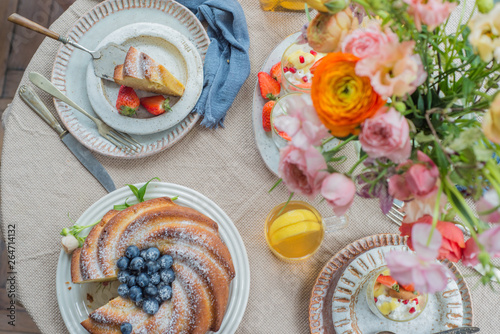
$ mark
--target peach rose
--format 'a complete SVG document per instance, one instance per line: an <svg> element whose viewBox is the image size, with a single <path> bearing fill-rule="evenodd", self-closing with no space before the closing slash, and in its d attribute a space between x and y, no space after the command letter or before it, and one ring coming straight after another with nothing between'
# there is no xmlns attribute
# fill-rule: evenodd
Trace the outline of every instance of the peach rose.
<svg viewBox="0 0 500 334"><path fill-rule="evenodd" d="M308 41L309 45L316 51L326 53L340 51L343 39L352 31L358 28L359 24L357 18L354 17L351 9L348 8L335 14L318 13L318 15L310 22L307 33Z"/></svg>
<svg viewBox="0 0 500 334"><path fill-rule="evenodd" d="M489 110L484 115L482 124L482 128L486 137L493 142L500 144L500 94L497 94L494 99L491 105Z"/></svg>

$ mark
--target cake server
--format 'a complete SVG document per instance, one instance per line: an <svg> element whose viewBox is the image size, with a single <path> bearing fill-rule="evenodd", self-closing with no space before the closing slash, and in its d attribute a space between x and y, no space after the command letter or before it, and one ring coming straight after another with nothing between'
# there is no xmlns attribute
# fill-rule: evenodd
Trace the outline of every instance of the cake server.
<svg viewBox="0 0 500 334"><path fill-rule="evenodd" d="M19 90L20 97L48 124L58 133L62 141L82 164L101 184L109 193L116 190L115 184L103 166L91 153L88 149L81 144L66 130L62 126L47 108L33 89L28 86L22 85Z"/></svg>
<svg viewBox="0 0 500 334"><path fill-rule="evenodd" d="M8 17L9 21L42 34L65 44L68 44L74 47L90 54L93 59L94 71L96 76L108 80L113 81L115 65L123 64L127 51L124 47L114 43L110 43L95 51L90 50L66 37L65 37L38 24L16 13L15 13Z"/></svg>

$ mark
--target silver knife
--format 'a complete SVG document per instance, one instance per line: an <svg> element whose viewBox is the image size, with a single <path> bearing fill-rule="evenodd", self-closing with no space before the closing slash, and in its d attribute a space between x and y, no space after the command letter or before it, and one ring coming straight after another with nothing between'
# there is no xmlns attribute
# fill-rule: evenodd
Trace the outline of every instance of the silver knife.
<svg viewBox="0 0 500 334"><path fill-rule="evenodd" d="M433 334L467 334L479 332L481 330L477 327L460 327L462 328L457 328L449 330L439 332Z"/></svg>
<svg viewBox="0 0 500 334"><path fill-rule="evenodd" d="M110 81L114 81L114 70L116 65L123 64L128 50L126 48L115 43L110 43L95 51L90 50L66 37L65 37L38 24L18 14L14 13L8 17L9 21L42 34L48 37L86 52L92 55L95 75L99 77Z"/></svg>
<svg viewBox="0 0 500 334"><path fill-rule="evenodd" d="M109 193L117 189L110 176L102 165L91 153L88 149L81 144L66 130L62 126L47 108L33 89L28 86L22 85L19 90L19 93L22 99L48 124L58 133L63 142L82 164L101 184Z"/></svg>

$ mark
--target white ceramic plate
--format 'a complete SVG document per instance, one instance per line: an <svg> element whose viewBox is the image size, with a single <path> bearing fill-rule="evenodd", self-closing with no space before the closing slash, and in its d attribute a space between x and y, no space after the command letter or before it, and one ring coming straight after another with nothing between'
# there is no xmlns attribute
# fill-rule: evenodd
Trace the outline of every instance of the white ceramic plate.
<svg viewBox="0 0 500 334"><path fill-rule="evenodd" d="M231 334L236 331L243 316L248 301L250 285L250 272L248 259L245 247L237 229L229 217L213 202L203 195L193 190L180 185L165 183L150 183L145 198L155 198L163 196L173 197L178 195L177 204L193 208L206 215L219 224L219 233L226 244L231 254L236 274L230 286L229 300L225 316L218 334ZM56 278L57 297L61 314L69 332L73 334L84 334L88 332L79 324L94 310L108 302L111 297L117 296L116 289L117 283L111 284L104 287L98 283L78 284L71 284L70 261L70 256L61 251L58 264ZM112 209L114 204L123 204L127 198L135 198L133 194L128 187L123 187L107 195L96 202L81 215L76 224L87 225L101 219L105 213ZM91 303L87 298L88 293L95 299ZM137 188L144 184L138 184Z"/></svg>
<svg viewBox="0 0 500 334"><path fill-rule="evenodd" d="M203 26L193 13L183 6L172 0L105 0L97 5L81 17L69 31L66 36L90 49L96 49L101 40L116 30L128 25L136 23L149 23L160 24L171 28L186 36L198 51L203 60L209 44L209 39ZM134 154L126 153L101 137L98 133L95 125L92 121L64 103L55 99L55 107L63 123L76 139L88 148L96 152L107 156L133 159L152 155L161 152L176 143L194 127L199 118L198 114L192 113L183 119L180 123L165 131L150 135L134 136L143 146L142 150ZM52 83L90 114L96 115L89 100L86 87L87 69L91 61L90 55L67 45L62 45L57 53L52 74Z"/></svg>
<svg viewBox="0 0 500 334"><path fill-rule="evenodd" d="M170 103L172 110L161 115L155 116L150 114L141 106L137 112L137 117L127 117L119 114L116 108L116 102L120 86L113 82L99 78L95 76L93 63L90 63L87 69L87 93L94 110L103 121L117 130L131 134L142 135L152 134L166 130L181 122L192 110L196 104L203 89L203 63L199 54L188 38L175 30L160 24L146 23L137 23L126 26L114 31L99 43L98 48L103 47L107 44L114 43L124 46L127 50L131 46L148 55L160 64L164 65L185 87L185 91L182 97L170 97ZM139 97L153 96L158 94L135 90Z"/></svg>
<svg viewBox="0 0 500 334"><path fill-rule="evenodd" d="M447 286L443 292L428 295L428 303L422 313L415 319L408 322L399 323L377 317L368 307L366 299L366 292L369 280L377 270L386 265L385 254L392 250L399 250L410 251L407 246L386 246L373 249L358 256L344 271L337 284L332 301L332 321L337 333L351 332L356 333L374 333L385 330L397 333L417 334L424 333L433 333L463 326L464 314L464 307L459 289L455 280L450 279Z"/></svg>

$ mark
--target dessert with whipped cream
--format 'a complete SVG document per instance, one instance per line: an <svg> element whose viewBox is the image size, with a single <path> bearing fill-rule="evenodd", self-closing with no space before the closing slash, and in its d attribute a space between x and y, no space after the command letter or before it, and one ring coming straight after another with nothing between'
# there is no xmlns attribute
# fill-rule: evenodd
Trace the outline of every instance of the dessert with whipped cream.
<svg viewBox="0 0 500 334"><path fill-rule="evenodd" d="M311 89L314 69L317 65L319 60L325 56L325 54L314 51L308 45L292 44L285 52L282 59L282 74L285 80L282 83L285 89L289 91L301 91L306 92Z"/></svg>
<svg viewBox="0 0 500 334"><path fill-rule="evenodd" d="M368 305L373 312L380 317L395 321L403 322L412 320L422 313L427 302L427 296L416 291L413 284L404 285L399 283L391 276L388 268L375 275L375 279L369 282L370 285L367 290Z"/></svg>

